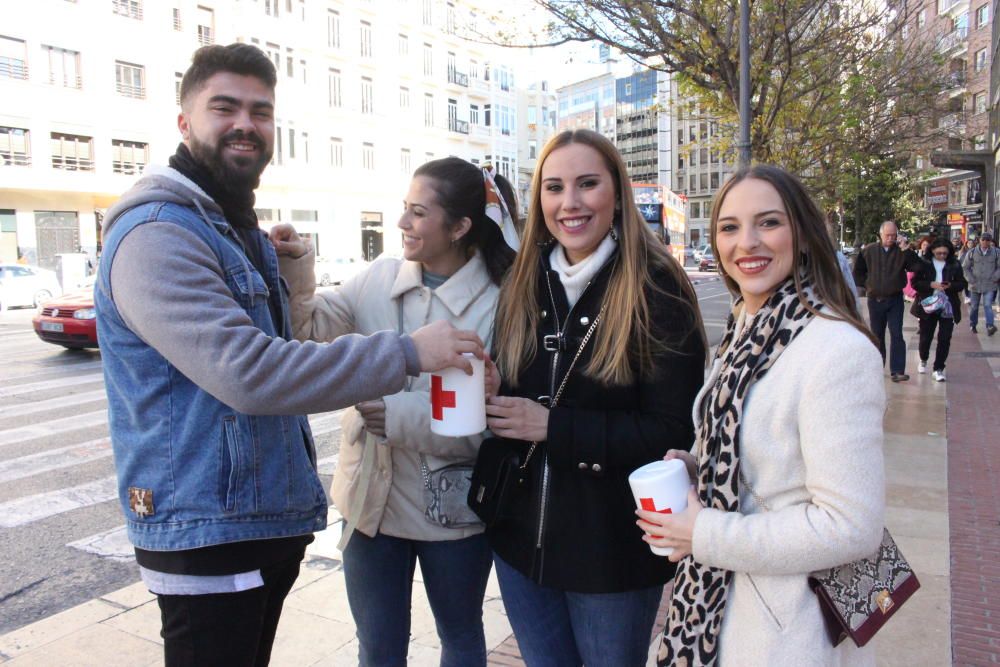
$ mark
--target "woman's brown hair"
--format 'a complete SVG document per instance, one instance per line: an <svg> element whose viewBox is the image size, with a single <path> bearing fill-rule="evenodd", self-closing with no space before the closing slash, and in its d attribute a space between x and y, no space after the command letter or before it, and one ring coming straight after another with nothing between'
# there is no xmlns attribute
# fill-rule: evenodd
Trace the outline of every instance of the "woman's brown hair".
<svg viewBox="0 0 1000 667"><path fill-rule="evenodd" d="M824 216L800 181L787 171L773 165L759 164L737 171L717 193L712 208L710 222L710 235L712 248L725 283L731 292L737 296L741 293L738 284L724 272L716 241L719 213L726 196L734 186L746 179L756 179L769 183L780 195L791 222L794 255L798 258L796 271L791 273L801 302L811 312L827 319L842 320L851 324L877 345L876 340L868 327L857 312L855 295L848 286L841 270L832 241L827 231ZM811 284L818 299L826 306L822 311L809 306L804 298L803 278Z"/></svg>
<svg viewBox="0 0 1000 667"><path fill-rule="evenodd" d="M495 323L495 339L499 352L498 365L504 377L515 387L521 371L529 365L537 352L536 334L539 324L538 288L541 278L541 255L551 247L552 237L547 230L541 205L542 174L546 160L553 151L571 144L589 146L600 154L615 184L616 199L620 206L614 221L619 245L619 254L604 297L605 315L595 335L591 360L584 369L586 375L606 385L633 383L636 367L652 368L656 352L672 351L671 341L657 340L652 330L649 297L656 293L676 302L677 317L692 323L688 335L705 336L695 291L682 268L652 233L636 205L625 165L615 146L601 134L588 130L563 131L551 139L541 151L533 177L528 213L520 250L501 291ZM668 273L680 294L669 294L653 281L655 273Z"/></svg>

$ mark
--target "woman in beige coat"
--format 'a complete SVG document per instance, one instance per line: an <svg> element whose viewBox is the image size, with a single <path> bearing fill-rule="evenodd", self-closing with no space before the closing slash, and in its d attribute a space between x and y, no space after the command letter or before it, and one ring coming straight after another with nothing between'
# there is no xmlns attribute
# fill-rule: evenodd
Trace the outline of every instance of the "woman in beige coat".
<svg viewBox="0 0 1000 667"><path fill-rule="evenodd" d="M450 464L473 464L482 436L456 438L433 435L430 430L429 374L423 374L403 392L358 405L343 418L342 442L332 492L334 504L355 528L343 553L348 600L358 628L360 665L405 665L410 631L410 598L415 565L418 559L442 646L441 665L472 667L487 663L481 610L492 557L481 526L473 515L443 517L428 509L424 496L425 476ZM515 253L505 242L502 226L512 230L512 220L505 214L499 226L488 214L509 209L498 196L494 177L465 161L452 157L426 163L415 172L398 225L403 235L403 259L382 256L335 291L316 294L311 252L297 260L284 258L281 269L290 286L292 323L299 340L327 341L349 333L367 334L388 329L411 332L427 323L443 319L462 329L475 330L489 348L499 284Z"/></svg>
<svg viewBox="0 0 1000 667"><path fill-rule="evenodd" d="M683 458L695 482L686 511L672 516L637 510L648 544L675 548L670 560L679 562L670 613L659 656L659 665L873 665L872 645L860 649L848 640L834 648L828 636L817 598L806 582L809 574L873 555L882 539L885 490L882 451L882 421L885 405L880 353L861 319L838 265L821 214L797 179L778 168L758 165L737 173L718 193L712 215L712 245L726 283L738 298L714 365L693 409L697 436L692 452L671 451L666 458Z"/></svg>

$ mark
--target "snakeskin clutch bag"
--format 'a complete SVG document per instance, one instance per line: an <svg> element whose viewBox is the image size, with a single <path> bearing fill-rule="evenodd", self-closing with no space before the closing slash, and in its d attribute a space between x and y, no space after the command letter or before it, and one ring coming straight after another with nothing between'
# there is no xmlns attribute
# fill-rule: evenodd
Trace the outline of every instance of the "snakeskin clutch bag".
<svg viewBox="0 0 1000 667"><path fill-rule="evenodd" d="M809 576L809 583L818 597L830 637L835 647L848 636L860 647L865 645L912 595L920 586L918 579L886 528L879 549L872 556L826 570L814 572Z"/></svg>

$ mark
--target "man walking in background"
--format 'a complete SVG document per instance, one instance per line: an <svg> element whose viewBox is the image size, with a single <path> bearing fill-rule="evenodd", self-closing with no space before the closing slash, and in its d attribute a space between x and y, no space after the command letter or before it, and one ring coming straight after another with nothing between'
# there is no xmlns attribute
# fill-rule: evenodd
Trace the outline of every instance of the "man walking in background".
<svg viewBox="0 0 1000 667"><path fill-rule="evenodd" d="M859 253L854 269L854 277L860 294L867 297L867 304L871 329L878 340L884 362L886 358L885 332L888 326L890 337L890 344L888 358L892 382L906 381L910 378L905 372L906 346L902 331L904 308L903 289L907 283L906 271L919 271L922 263L905 238L897 243L898 229L894 221L884 221L879 230L880 241L865 246Z"/></svg>
<svg viewBox="0 0 1000 667"><path fill-rule="evenodd" d="M964 260L963 269L969 283L970 311L969 321L972 333L978 333L977 329L980 303L983 307L987 335L992 336L997 330L992 306L1000 275L1000 251L992 244L993 236L989 231L980 235L978 247L968 252Z"/></svg>
<svg viewBox="0 0 1000 667"><path fill-rule="evenodd" d="M267 56L253 45L233 44L200 48L181 82L180 144L166 167L150 167L104 218L104 249L95 294L119 494L143 583L159 598L166 665L267 665L283 604L313 533L326 527L327 501L316 470L316 451L305 413L330 411L400 391L407 376L450 366L471 366L460 353L482 354L482 343L474 332L459 331L442 321L405 336L387 330L367 337L346 335L327 345L293 340L287 296L274 248L256 221L254 192L273 149L275 68Z"/></svg>

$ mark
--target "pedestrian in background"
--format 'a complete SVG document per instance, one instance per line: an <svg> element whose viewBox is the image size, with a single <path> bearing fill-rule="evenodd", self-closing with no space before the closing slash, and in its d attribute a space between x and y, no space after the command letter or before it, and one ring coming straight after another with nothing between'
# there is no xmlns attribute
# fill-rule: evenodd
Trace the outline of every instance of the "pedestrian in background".
<svg viewBox="0 0 1000 667"><path fill-rule="evenodd" d="M977 245L977 239L973 236L969 236L967 240L961 245L961 249L957 255L957 259L964 268L965 259L970 251L975 249ZM966 288L964 292L964 304L970 304L970 297L968 288Z"/></svg>
<svg viewBox="0 0 1000 667"><path fill-rule="evenodd" d="M181 82L180 144L166 167L151 166L104 218L104 250L94 294L109 409L109 422L120 500L143 583L158 597L166 665L267 665L284 601L298 575L307 544L326 526L327 500L316 470L316 452L306 413L330 411L400 390L408 375L453 366L471 366L461 352L483 353L479 336L441 322L407 335L385 330L370 337L344 337L328 345L304 344L292 339L287 298L274 250L256 221L254 191L273 151L276 71L270 59L254 45L234 44L199 48Z"/></svg>
<svg viewBox="0 0 1000 667"><path fill-rule="evenodd" d="M865 246L859 254L854 269L855 281L863 296L867 296L867 303L870 327L874 334L884 361L886 356L885 331L889 329L890 343L888 359L892 382L906 381L910 377L905 373L906 355L906 346L902 330L904 310L903 290L906 284L906 271L915 272L921 268L921 261L909 246L908 240L903 236L897 245L898 228L893 221L884 221L879 230L880 241Z"/></svg>
<svg viewBox="0 0 1000 667"><path fill-rule="evenodd" d="M972 333L978 333L979 308L982 303L987 335L991 336L996 332L995 317L992 306L1000 275L1000 250L992 246L993 236L989 231L980 234L978 247L967 254L963 266L964 272L969 285L970 301L970 309L969 322Z"/></svg>
<svg viewBox="0 0 1000 667"><path fill-rule="evenodd" d="M359 642L359 664L365 667L405 665L411 626L410 610L415 566L418 561L441 644L442 667L473 667L487 664L481 609L493 557L482 524L461 499L467 515L440 517L427 504L424 489L432 473L449 465L473 464L483 436L445 437L430 432L431 378L425 374L409 382L405 390L359 404L344 414L341 446L332 489L333 502L354 529L343 552L345 583ZM385 255L333 291L315 292L314 256L288 224L272 228L271 235L282 256L282 273L289 279L294 335L300 340L331 341L350 333L372 334L383 330L413 331L430 321L446 320L461 328L475 331L489 344L499 286L514 258L499 225L487 216L488 202L499 197L493 179L506 182L455 156L427 162L415 171L397 224L403 235L403 259ZM502 223L514 225L508 215Z"/></svg>
<svg viewBox="0 0 1000 667"><path fill-rule="evenodd" d="M913 283L918 293L910 312L919 320L919 360L918 373L926 374L931 344L937 329L937 344L932 368L934 381L942 382L946 380L945 370L953 329L961 321L961 301L959 296L968 285L961 265L956 258L953 245L947 239L937 239L930 247L931 258L916 275Z"/></svg>
<svg viewBox="0 0 1000 667"><path fill-rule="evenodd" d="M648 544L675 549L669 559L679 564L658 664L739 667L746 665L875 665L874 646L859 648L851 641L831 644L821 606L808 581L811 572L848 563L873 553L882 539L885 497L882 420L886 402L880 359L870 332L855 310L824 226L824 216L797 179L777 167L758 165L737 172L717 194L711 217L711 240L726 284L737 299L708 378L695 403L697 438L691 452L673 450L665 457L682 459L696 483L683 513L667 514L637 510ZM838 409L829 409L834 396Z"/></svg>
<svg viewBox="0 0 1000 667"><path fill-rule="evenodd" d="M499 440L482 446L502 445L518 451L526 481L510 494L504 517L487 529L506 612L528 667L637 667L644 665L663 586L673 575L675 568L650 552L633 522L635 505L626 479L632 470L662 457L669 447L689 447L693 437L690 407L703 379L706 346L696 295L685 273L650 230L635 205L626 165L612 143L597 132L581 130L560 133L547 142L538 159L522 248L501 291L494 342L503 390L487 403L488 425Z"/></svg>

